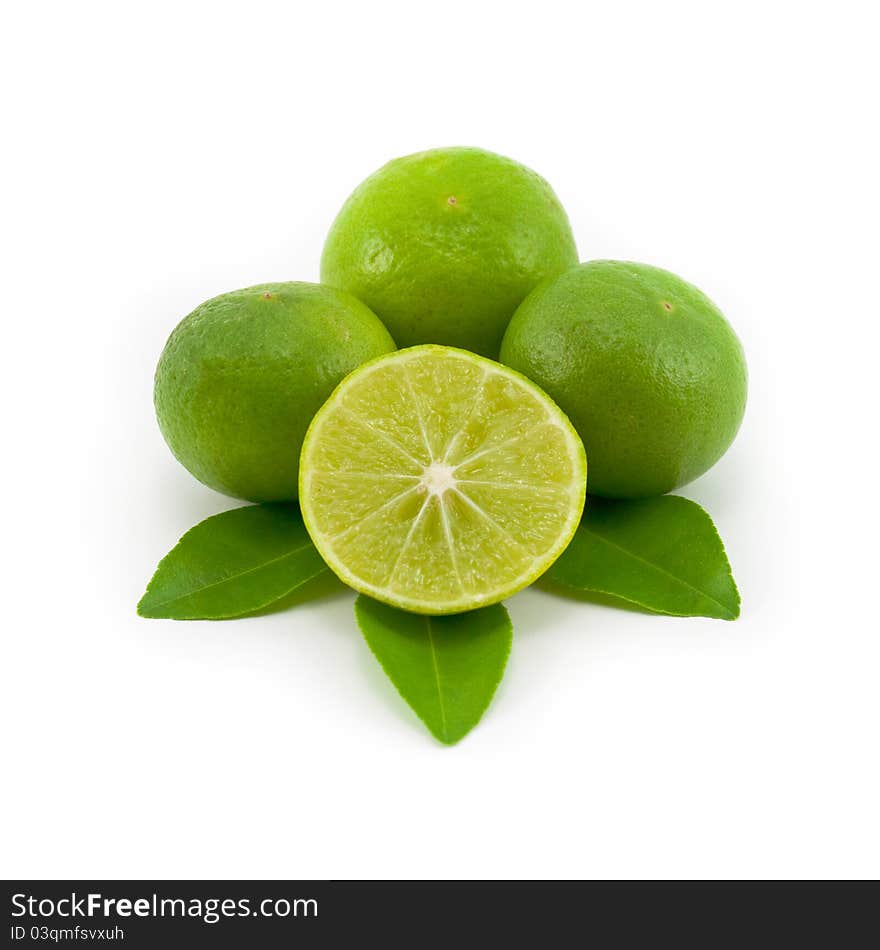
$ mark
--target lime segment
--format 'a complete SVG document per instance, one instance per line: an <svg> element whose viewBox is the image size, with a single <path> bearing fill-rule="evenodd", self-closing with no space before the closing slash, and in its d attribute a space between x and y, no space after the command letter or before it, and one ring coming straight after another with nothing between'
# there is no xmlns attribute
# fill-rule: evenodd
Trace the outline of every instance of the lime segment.
<svg viewBox="0 0 880 950"><path fill-rule="evenodd" d="M586 459L582 443L562 412L542 391L514 371L469 352L428 344L400 351L368 363L344 379L315 417L305 439L300 465L300 499L306 526L322 556L343 581L363 593L403 609L430 614L456 613L499 601L537 579L565 549L580 519L586 491Z"/></svg>

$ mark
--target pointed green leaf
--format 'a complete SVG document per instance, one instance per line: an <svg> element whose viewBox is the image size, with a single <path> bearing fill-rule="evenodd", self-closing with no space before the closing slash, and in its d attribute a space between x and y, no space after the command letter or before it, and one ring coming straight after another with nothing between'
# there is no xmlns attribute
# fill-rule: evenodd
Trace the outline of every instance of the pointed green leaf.
<svg viewBox="0 0 880 950"><path fill-rule="evenodd" d="M289 602L290 594L329 570L309 539L297 506L276 504L246 506L208 518L186 533L171 552L161 561L138 606L138 614L150 618L193 619L224 619L241 616L264 609L278 602Z"/></svg>
<svg viewBox="0 0 880 950"><path fill-rule="evenodd" d="M678 496L663 497L633 501L617 501L589 498L582 522L568 548L543 577L547 585L589 599L612 598L658 613L680 616L704 616L729 620L737 619L740 609L740 599L721 540L708 514L696 503Z"/></svg>
<svg viewBox="0 0 880 950"><path fill-rule="evenodd" d="M502 677L511 646L512 628L506 609L499 604L460 614L445 616L426 616L406 612L360 595L355 604L356 619L369 647L396 688L437 739L447 744L455 744L476 725L488 706Z"/></svg>

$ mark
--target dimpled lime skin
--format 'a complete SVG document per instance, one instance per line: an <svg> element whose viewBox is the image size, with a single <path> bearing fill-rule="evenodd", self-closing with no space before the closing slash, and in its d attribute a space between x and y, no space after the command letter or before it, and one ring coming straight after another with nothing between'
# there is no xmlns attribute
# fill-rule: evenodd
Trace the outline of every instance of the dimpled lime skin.
<svg viewBox="0 0 880 950"><path fill-rule="evenodd" d="M350 196L329 230L321 262L321 281L344 289L365 302L380 317L401 347L429 343L453 345L496 359L505 328L517 306L542 279L562 272L579 261L567 215L547 182L533 171L510 159L476 148L456 147L431 150L393 160L365 180Z"/></svg>
<svg viewBox="0 0 880 950"><path fill-rule="evenodd" d="M747 370L741 343L719 310L701 291L668 271L642 264L616 261L595 261L580 265L541 285L524 301L510 323L501 348L501 361L525 374L545 390L568 415L585 444L590 466L589 492L610 498L638 498L664 494L689 482L708 470L729 448L743 419L747 392Z"/></svg>
<svg viewBox="0 0 880 950"><path fill-rule="evenodd" d="M299 454L310 420L339 382L362 363L395 349L395 343L379 320L366 306L345 293L316 284L291 282L260 285L214 297L185 317L170 336L156 369L154 398L160 429L173 454L199 481L224 494L256 502L292 500L297 497Z"/></svg>

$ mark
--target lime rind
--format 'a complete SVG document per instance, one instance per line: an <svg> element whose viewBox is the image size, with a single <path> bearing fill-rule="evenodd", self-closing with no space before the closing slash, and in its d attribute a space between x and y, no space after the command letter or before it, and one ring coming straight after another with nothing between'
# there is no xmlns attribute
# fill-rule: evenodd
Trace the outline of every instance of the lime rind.
<svg viewBox="0 0 880 950"><path fill-rule="evenodd" d="M567 417L541 390L520 373L465 350L430 344L398 351L367 362L341 382L312 421L305 437L300 466L300 499L306 528L328 565L347 585L373 598L413 612L429 614L458 613L501 601L536 580L566 548L578 525L585 501L587 462L583 445Z"/></svg>

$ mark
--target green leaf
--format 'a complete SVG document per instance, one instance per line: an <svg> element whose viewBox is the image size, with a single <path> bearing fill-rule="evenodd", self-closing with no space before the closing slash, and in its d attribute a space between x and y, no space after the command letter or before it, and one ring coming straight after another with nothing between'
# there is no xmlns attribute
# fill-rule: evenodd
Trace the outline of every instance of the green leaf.
<svg viewBox="0 0 880 950"><path fill-rule="evenodd" d="M499 604L460 614L445 616L426 616L406 612L360 595L355 604L357 622L371 650L398 691L437 739L446 744L455 744L476 725L488 706L502 677L511 646L512 628L506 609Z"/></svg>
<svg viewBox="0 0 880 950"><path fill-rule="evenodd" d="M708 514L696 503L678 496L664 496L645 500L619 502L589 497L583 519L570 545L544 576L546 585L587 599L620 601L657 613L680 616L702 616L733 620L740 615L740 599L721 540Z"/></svg>
<svg viewBox="0 0 880 950"><path fill-rule="evenodd" d="M150 618L193 619L224 619L243 616L276 605L290 605L293 593L329 571L309 538L296 505L273 504L242 507L208 518L186 533L171 552L161 561L137 609L141 616Z"/></svg>

